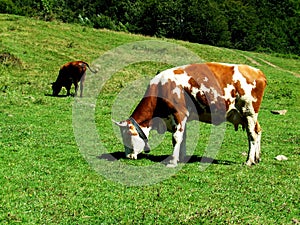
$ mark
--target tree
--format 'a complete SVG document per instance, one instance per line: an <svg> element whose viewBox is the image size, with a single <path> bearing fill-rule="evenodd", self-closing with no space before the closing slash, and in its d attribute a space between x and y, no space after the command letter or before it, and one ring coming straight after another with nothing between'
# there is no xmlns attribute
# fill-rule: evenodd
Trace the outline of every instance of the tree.
<svg viewBox="0 0 300 225"><path fill-rule="evenodd" d="M213 45L230 47L230 34L228 30L228 22L226 17L224 13L216 2L207 0L202 1L198 0L193 0L189 2L187 7L188 9L186 14L185 23L185 30L184 39L195 42Z"/></svg>

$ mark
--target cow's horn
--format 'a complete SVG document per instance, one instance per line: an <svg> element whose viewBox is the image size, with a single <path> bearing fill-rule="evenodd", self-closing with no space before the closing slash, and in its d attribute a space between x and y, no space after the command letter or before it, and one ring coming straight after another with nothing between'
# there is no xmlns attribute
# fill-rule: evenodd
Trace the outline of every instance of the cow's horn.
<svg viewBox="0 0 300 225"><path fill-rule="evenodd" d="M127 126L127 122L126 121L118 122L112 119L112 122L116 124L116 125L120 127L124 127Z"/></svg>

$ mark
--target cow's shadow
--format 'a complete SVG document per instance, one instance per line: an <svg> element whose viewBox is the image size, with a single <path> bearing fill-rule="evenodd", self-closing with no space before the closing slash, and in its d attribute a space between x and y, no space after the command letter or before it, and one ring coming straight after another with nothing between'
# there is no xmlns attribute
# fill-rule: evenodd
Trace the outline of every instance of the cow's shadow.
<svg viewBox="0 0 300 225"><path fill-rule="evenodd" d="M69 94L71 95L64 94L60 94L55 96L51 94L45 94L45 96L59 98L74 97L75 97L75 94Z"/></svg>
<svg viewBox="0 0 300 225"><path fill-rule="evenodd" d="M45 96L58 98L71 97L71 95L65 95L67 94L59 95L55 96L51 94L45 94Z"/></svg>
<svg viewBox="0 0 300 225"><path fill-rule="evenodd" d="M225 160L219 160L207 157L203 157L195 155L190 155L192 156L186 156L183 162L184 163L198 163L196 162L203 163L208 163L224 165L229 165L236 164L236 162L229 161ZM171 155L154 155L142 153L138 155L138 159L147 159L153 162L165 164L171 159ZM115 161L126 158L124 152L116 152L112 153L106 153L101 155L96 158L100 159L104 159L108 161Z"/></svg>

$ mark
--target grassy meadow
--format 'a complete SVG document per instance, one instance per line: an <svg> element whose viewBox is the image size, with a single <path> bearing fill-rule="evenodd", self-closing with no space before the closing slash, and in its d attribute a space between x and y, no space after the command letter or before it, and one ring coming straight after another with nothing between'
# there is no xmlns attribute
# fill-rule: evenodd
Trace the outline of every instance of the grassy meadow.
<svg viewBox="0 0 300 225"><path fill-rule="evenodd" d="M267 75L268 83L259 116L259 120L263 130L262 139L262 160L260 164L250 167L245 166L247 147L247 135L240 129L235 133L233 126L228 123L222 145L212 164L202 171L200 167L207 163L201 161L210 133L211 125L200 124L199 137L191 162L185 164L168 178L154 184L139 186L124 185L96 172L85 159L80 151L74 135L73 107L76 97L51 97L51 83L56 79L60 66L68 61L83 60L91 64L97 58L119 46L137 41L161 39L94 29L57 22L47 22L11 15L0 14L0 176L0 224L200 224L300 224L299 180L300 176L300 115L300 57L239 51L173 40L163 40L184 47L196 54L205 61L214 61L232 63L245 63L261 69ZM143 62L130 65L115 73L102 88L95 106L95 122L99 136L105 147L118 160L110 161L95 155L94 161L105 162L108 170L118 163L141 169L158 163L162 156L170 155L172 151L171 137L167 134L161 144L151 151L149 156L142 155L137 161L129 161L122 157L123 146L113 131L112 116L111 109L117 96L127 84L135 80L154 76L157 71L170 67L164 63L154 62ZM274 115L269 111L287 109L286 115ZM288 156L288 161L277 161L273 158L278 155ZM152 176L159 176L159 171Z"/></svg>

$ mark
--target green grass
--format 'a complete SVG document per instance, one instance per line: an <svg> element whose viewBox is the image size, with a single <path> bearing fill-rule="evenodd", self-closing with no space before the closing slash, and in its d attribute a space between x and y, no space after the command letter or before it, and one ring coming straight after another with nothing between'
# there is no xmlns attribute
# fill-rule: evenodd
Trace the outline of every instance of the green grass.
<svg viewBox="0 0 300 225"><path fill-rule="evenodd" d="M108 51L127 43L143 40L159 40L154 38L87 28L55 22L47 23L32 19L10 15L0 15L0 52L8 52L20 60L23 64L17 65L12 62L0 66L0 224L199 224L293 224L300 220L299 203L300 170L299 163L300 150L299 146L300 126L299 122L300 100L300 80L294 74L300 74L300 59L280 56L238 51L172 40L164 40L185 47L194 52L206 61L215 61L235 63L245 63L261 69L268 77L268 85L262 105L259 118L263 130L262 145L262 162L258 165L250 168L242 165L246 158L243 153L247 151L247 141L245 131L234 132L233 126L228 124L222 146L216 157L217 161L202 172L198 161L188 163L169 177L155 184L143 186L126 186L97 173L84 158L75 139L72 117L74 97L56 98L51 97L51 82L55 81L60 65L72 60L84 60L90 63ZM110 153L123 151L123 146L116 137L111 120L111 109L118 94L128 83L140 78L154 76L157 71L169 67L164 63L145 62L130 65L115 74L102 89L97 102L95 115L98 133L104 146ZM156 164L150 157L132 161L121 159L116 162L108 162L95 158L96 161L105 163L107 170L114 169L116 164L141 168ZM200 139L193 154L201 157L207 144L210 132L210 125L200 124ZM170 136L166 135L165 140L150 153L153 158L170 154L172 150ZM270 114L272 109L288 109L287 114L283 116ZM280 154L286 155L289 160L280 162L273 159Z"/></svg>

